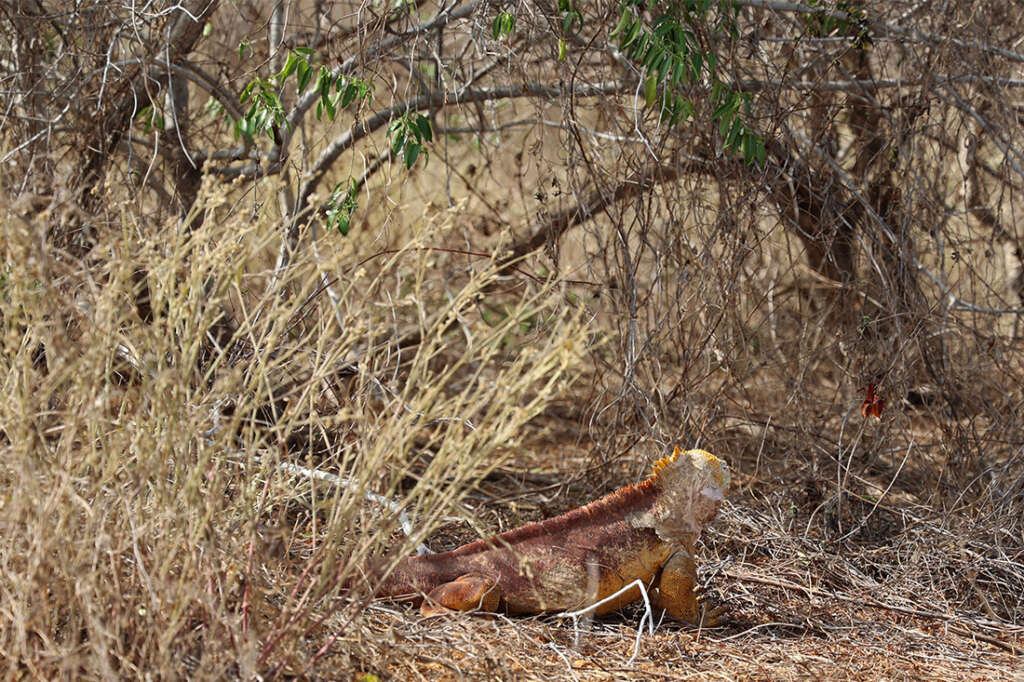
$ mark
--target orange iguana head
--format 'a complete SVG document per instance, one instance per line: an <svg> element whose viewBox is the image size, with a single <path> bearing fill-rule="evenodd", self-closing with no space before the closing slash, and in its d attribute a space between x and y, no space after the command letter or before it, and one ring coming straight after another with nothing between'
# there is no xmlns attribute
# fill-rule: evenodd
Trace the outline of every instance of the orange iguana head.
<svg viewBox="0 0 1024 682"><path fill-rule="evenodd" d="M633 526L652 528L663 541L686 546L694 541L703 527L716 516L730 484L730 475L725 463L715 455L699 449L682 451L677 446L671 455L660 460L654 466L652 475L645 484L653 486L655 491L653 502L645 512L633 515L630 521Z"/></svg>

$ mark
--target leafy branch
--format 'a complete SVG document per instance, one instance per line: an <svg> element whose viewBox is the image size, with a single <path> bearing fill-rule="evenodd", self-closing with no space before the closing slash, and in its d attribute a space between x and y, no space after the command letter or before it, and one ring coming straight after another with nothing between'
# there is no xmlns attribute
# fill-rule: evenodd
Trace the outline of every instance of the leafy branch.
<svg viewBox="0 0 1024 682"><path fill-rule="evenodd" d="M388 125L387 134L391 142L391 153L396 157L400 155L404 158L407 169L411 169L422 152L424 159L424 165L428 164L429 155L423 145L432 141L433 135L432 129L429 119L420 113L407 112L395 119Z"/></svg>
<svg viewBox="0 0 1024 682"><path fill-rule="evenodd" d="M358 206L357 198L359 185L355 178L350 178L347 183L342 181L336 185L327 206L326 215L326 221L327 229L337 229L341 235L347 236L352 215Z"/></svg>
<svg viewBox="0 0 1024 682"><path fill-rule="evenodd" d="M642 87L647 107L658 106L660 119L671 127L685 122L696 114L695 104L681 90L688 85L711 83L709 103L713 111L711 121L718 121L723 147L732 150L739 150L747 163L763 165L766 155L764 141L743 119L750 116L750 94L737 91L718 76L716 52L702 48L695 30L697 21L707 15L715 2L711 0L690 0L673 4L649 26L642 15L648 3L644 0L625 0L621 3L620 18L610 37L617 38L620 51L644 69L647 76ZM739 7L728 0L720 0L721 19L714 28L715 34L736 35L734 16Z"/></svg>
<svg viewBox="0 0 1024 682"><path fill-rule="evenodd" d="M296 93L301 94L313 83L313 91L320 96L317 102L316 118L321 121L325 114L329 121L333 121L339 109L347 108L355 100L368 100L372 99L373 85L365 80L344 75L333 76L330 70L324 65L312 65L309 60L315 52L311 48L300 47L292 50L280 72L266 79L257 77L248 84L239 96L242 104L251 103L247 113L235 122L235 138L241 136L250 139L264 132L276 141L276 131L283 126L289 130L291 125L286 115L280 94L289 78L295 76ZM240 57L244 51L244 42L240 50Z"/></svg>
<svg viewBox="0 0 1024 682"><path fill-rule="evenodd" d="M492 24L492 35L495 41L500 40L510 35L514 31L516 20L514 15L507 11L501 11L496 16Z"/></svg>

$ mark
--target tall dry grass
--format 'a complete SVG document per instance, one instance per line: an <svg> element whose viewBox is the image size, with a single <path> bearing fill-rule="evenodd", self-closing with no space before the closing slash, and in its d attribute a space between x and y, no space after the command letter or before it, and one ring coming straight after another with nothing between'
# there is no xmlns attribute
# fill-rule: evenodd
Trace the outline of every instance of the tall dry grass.
<svg viewBox="0 0 1024 682"><path fill-rule="evenodd" d="M525 425L570 385L589 337L580 309L565 306L557 287L541 282L503 300L503 308L486 323L474 310L496 279L496 264L426 249L451 235L453 212L429 214L389 252L359 267L341 265L372 255L353 240L346 260L317 264L300 255L273 292L267 289L274 224L270 219L249 220L213 191L203 204L220 216L189 235L172 225L149 224L130 202L120 207L123 224L105 233L86 259L67 258L44 241L41 225L15 205L4 211L3 343L0 442L0 567L0 652L14 674L36 676L244 678L282 666L299 672L330 637L311 638L324 619L358 629L362 601L342 598L345 581L373 562L399 558L454 514L471 484L502 464L517 447ZM139 271L145 271L153 319L144 323L136 307ZM284 469L282 462L327 472L346 480L340 487ZM394 543L399 511L415 520L413 535ZM339 305L335 310L323 290L321 272L332 279ZM394 510L366 501L370 490L398 503Z"/></svg>

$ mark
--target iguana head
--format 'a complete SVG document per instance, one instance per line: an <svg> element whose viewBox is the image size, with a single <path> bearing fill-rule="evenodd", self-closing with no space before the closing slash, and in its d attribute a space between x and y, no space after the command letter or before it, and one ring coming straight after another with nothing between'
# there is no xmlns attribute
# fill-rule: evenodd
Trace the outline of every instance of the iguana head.
<svg viewBox="0 0 1024 682"><path fill-rule="evenodd" d="M634 527L651 527L663 541L685 544L692 543L705 525L717 514L730 483L730 475L724 462L714 455L703 450L682 451L677 446L671 455L660 460L654 466L652 475L649 480L656 490L651 506L644 513L635 515L631 520Z"/></svg>

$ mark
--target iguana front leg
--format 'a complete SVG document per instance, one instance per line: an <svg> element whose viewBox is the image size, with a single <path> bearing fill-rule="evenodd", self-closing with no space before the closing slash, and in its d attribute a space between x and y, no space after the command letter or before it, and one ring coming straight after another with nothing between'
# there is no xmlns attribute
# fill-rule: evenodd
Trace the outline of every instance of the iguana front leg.
<svg viewBox="0 0 1024 682"><path fill-rule="evenodd" d="M653 603L655 607L663 609L668 617L686 622L697 627L714 627L721 622L725 607L718 607L709 609L698 600L695 589L697 582L696 566L691 553L685 550L680 550L673 554L663 565L652 590Z"/></svg>
<svg viewBox="0 0 1024 682"><path fill-rule="evenodd" d="M452 581L440 584L428 593L420 608L422 615L427 616L442 614L450 610L464 611L477 610L485 612L497 612L501 595L494 579L478 573L469 573L461 576Z"/></svg>

